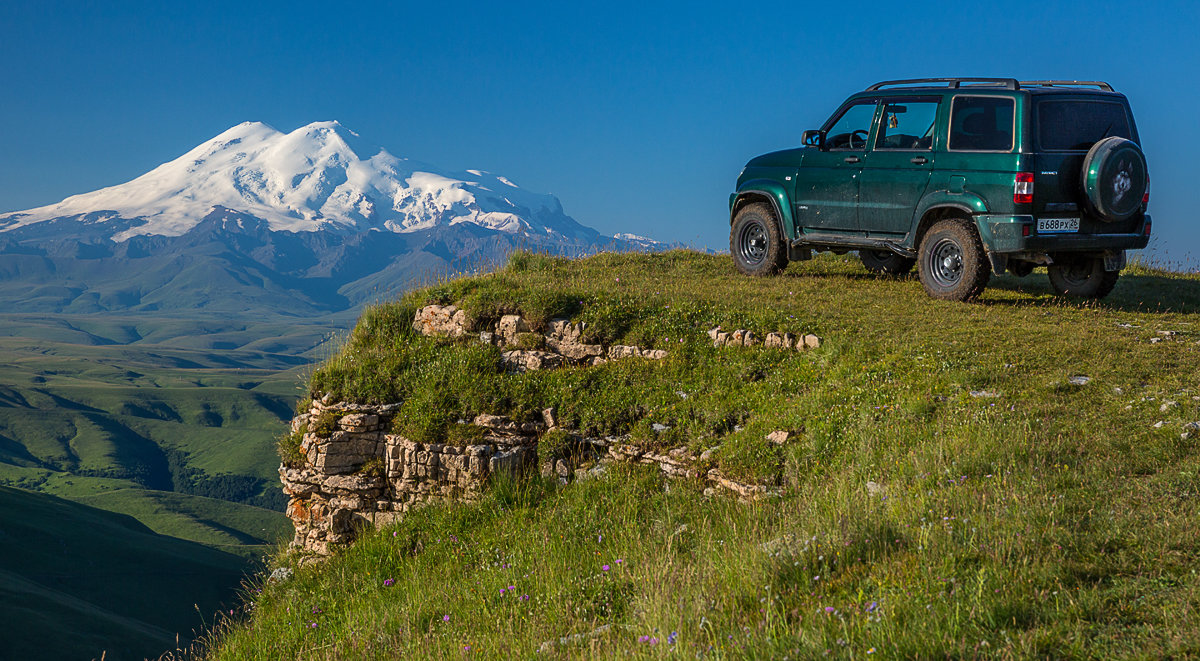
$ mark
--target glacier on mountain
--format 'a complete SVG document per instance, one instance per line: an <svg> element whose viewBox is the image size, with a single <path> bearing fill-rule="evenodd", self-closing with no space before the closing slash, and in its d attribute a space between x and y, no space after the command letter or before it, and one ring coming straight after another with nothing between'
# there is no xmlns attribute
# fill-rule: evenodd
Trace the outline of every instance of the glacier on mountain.
<svg viewBox="0 0 1200 661"><path fill-rule="evenodd" d="M524 191L506 178L475 169L456 173L395 156L368 143L336 121L324 121L284 133L260 122L246 122L231 128L180 156L127 183L67 198L59 203L24 211L0 214L0 233L46 221L68 218L113 225L112 240L120 242L139 235L179 236L185 234L216 209L229 209L264 220L270 230L294 232L379 230L402 233L467 223L509 234L527 234L570 241L598 239L598 233L566 216L557 197Z"/></svg>

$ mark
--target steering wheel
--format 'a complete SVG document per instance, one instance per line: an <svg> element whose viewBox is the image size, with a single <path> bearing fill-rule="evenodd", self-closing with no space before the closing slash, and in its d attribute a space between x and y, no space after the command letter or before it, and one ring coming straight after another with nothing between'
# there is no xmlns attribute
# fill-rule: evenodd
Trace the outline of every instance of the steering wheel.
<svg viewBox="0 0 1200 661"><path fill-rule="evenodd" d="M848 144L849 148L856 148L855 139L860 132L862 134L860 147L865 148L867 141L868 131L859 129L861 130L856 130L851 133L848 140Z"/></svg>

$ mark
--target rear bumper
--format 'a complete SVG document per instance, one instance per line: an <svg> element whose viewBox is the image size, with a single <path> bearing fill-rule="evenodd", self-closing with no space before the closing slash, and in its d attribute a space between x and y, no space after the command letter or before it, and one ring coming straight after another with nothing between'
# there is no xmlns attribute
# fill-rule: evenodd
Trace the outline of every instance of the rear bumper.
<svg viewBox="0 0 1200 661"><path fill-rule="evenodd" d="M1035 218L1030 215L1009 215L981 214L974 217L983 243L989 253L1048 252L1097 252L1115 250L1141 249L1146 247L1150 236L1144 231L1152 218L1147 214L1134 233L1101 234L1097 233L1071 233L1037 234Z"/></svg>

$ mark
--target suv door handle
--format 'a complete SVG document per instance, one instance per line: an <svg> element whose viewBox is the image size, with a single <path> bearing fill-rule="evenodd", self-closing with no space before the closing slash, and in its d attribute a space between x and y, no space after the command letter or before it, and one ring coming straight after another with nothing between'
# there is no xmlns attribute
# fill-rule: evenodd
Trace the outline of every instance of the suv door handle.
<svg viewBox="0 0 1200 661"><path fill-rule="evenodd" d="M844 162L849 163L856 163L860 162L860 158L856 156L849 156L844 159Z"/></svg>
<svg viewBox="0 0 1200 661"><path fill-rule="evenodd" d="M915 157L911 159L910 158L910 162L914 164L921 165L927 163L928 159L924 157Z"/></svg>

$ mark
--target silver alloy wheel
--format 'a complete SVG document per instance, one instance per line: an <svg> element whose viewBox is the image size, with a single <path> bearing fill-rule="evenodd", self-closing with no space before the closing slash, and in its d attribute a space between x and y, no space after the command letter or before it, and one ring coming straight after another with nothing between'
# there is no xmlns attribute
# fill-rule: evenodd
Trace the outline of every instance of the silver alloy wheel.
<svg viewBox="0 0 1200 661"><path fill-rule="evenodd" d="M738 242L739 252L743 262L749 265L756 265L762 262L766 255L768 243L768 239L765 229L761 223L754 222L746 225L742 231Z"/></svg>
<svg viewBox="0 0 1200 661"><path fill-rule="evenodd" d="M941 287L952 288L959 283L963 275L963 256L961 246L955 241L948 237L940 240L934 245L929 253L930 265L929 272L935 282Z"/></svg>

